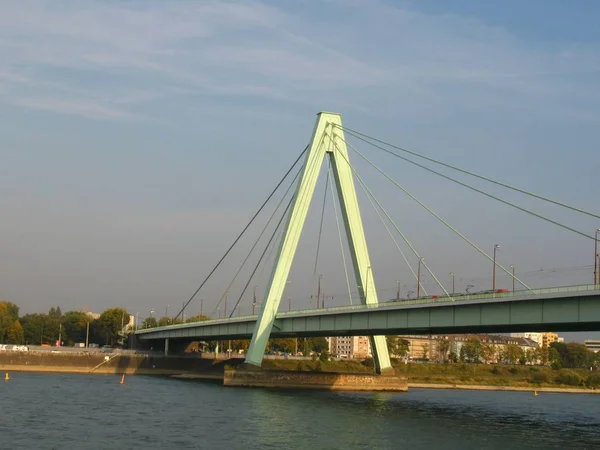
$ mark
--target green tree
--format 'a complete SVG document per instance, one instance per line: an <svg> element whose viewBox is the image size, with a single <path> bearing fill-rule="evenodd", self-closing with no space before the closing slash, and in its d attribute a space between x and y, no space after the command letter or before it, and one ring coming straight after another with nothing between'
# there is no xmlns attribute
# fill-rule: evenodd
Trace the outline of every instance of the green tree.
<svg viewBox="0 0 600 450"><path fill-rule="evenodd" d="M27 314L20 319L23 330L25 344L34 345L49 344L53 344L57 338L58 327L55 330L53 322L47 314Z"/></svg>
<svg viewBox="0 0 600 450"><path fill-rule="evenodd" d="M129 320L129 315L125 309L121 308L110 308L103 312L98 320L99 324L99 330L102 335L105 336L105 342L109 345L116 345L123 335L124 327Z"/></svg>
<svg viewBox="0 0 600 450"><path fill-rule="evenodd" d="M18 320L19 318L19 307L16 305L12 303L7 301L2 301L4 302L0 302L0 303L4 305L13 322Z"/></svg>
<svg viewBox="0 0 600 450"><path fill-rule="evenodd" d="M496 347L492 343L482 342L480 346L482 360L486 363L496 363L496 358L497 352Z"/></svg>
<svg viewBox="0 0 600 450"><path fill-rule="evenodd" d="M386 336L387 345L390 356L405 357L409 349L409 345L408 341L402 339L398 336Z"/></svg>
<svg viewBox="0 0 600 450"><path fill-rule="evenodd" d="M23 329L19 321L17 319L7 331L7 342L11 344L22 345L24 342L24 334Z"/></svg>
<svg viewBox="0 0 600 450"><path fill-rule="evenodd" d="M472 337L468 338L462 346L460 351L461 355L461 360L467 362L476 363L481 360L481 342L478 338Z"/></svg>
<svg viewBox="0 0 600 450"><path fill-rule="evenodd" d="M6 343L8 330L9 330L14 322L12 318L12 314L7 306L6 302L0 302L0 344Z"/></svg>
<svg viewBox="0 0 600 450"><path fill-rule="evenodd" d="M450 350L450 341L446 338L442 336L436 339L436 346L438 358L439 361L444 362L448 360L448 354Z"/></svg>
<svg viewBox="0 0 600 450"><path fill-rule="evenodd" d="M158 324L157 320L153 317L148 317L143 321L142 328L153 328L158 326Z"/></svg>
<svg viewBox="0 0 600 450"><path fill-rule="evenodd" d="M524 352L521 347L516 344L507 344L504 350L503 354L503 358L507 363L512 364L517 364L523 357Z"/></svg>
<svg viewBox="0 0 600 450"><path fill-rule="evenodd" d="M67 339L63 339L68 345L72 345L77 342L81 343L85 343L87 331L87 325L93 321L90 316L84 312L78 311L67 311L62 318L62 325L66 338Z"/></svg>
<svg viewBox="0 0 600 450"><path fill-rule="evenodd" d="M267 351L278 351L282 352L293 353L295 348L296 342L294 338L282 338L278 339L270 339L267 344Z"/></svg>
<svg viewBox="0 0 600 450"><path fill-rule="evenodd" d="M186 319L186 323L196 322L207 321L205 320L210 320L210 317L207 316L202 314L198 314L198 315L190 317Z"/></svg>

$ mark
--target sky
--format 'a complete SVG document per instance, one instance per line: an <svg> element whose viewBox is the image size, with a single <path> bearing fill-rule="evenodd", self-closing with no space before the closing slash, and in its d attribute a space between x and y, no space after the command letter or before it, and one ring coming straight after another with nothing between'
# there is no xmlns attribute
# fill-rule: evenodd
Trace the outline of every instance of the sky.
<svg viewBox="0 0 600 450"><path fill-rule="evenodd" d="M600 5L594 1L533 0L526 2L337 0L291 1L111 1L25 0L0 4L0 298L19 304L23 313L49 310L50 306L97 311L119 305L144 318L152 311L174 313L193 293L308 142L319 110L341 112L345 126L486 176L598 213L600 87ZM386 155L363 142L347 140L488 253L499 243L498 261L506 267L513 264L525 283L533 287L592 283L594 242L494 201ZM491 289L492 265L352 153L354 166L447 290L454 272L457 291ZM284 296L295 310L309 307L317 273L331 305L349 304L333 203L326 201L319 260L315 264L325 173L324 169ZM394 298L399 283L403 296L415 288L415 280L364 196L358 192L380 299ZM189 306L189 314L214 313L219 299L229 290L229 307L238 300L254 263L247 265L233 284L227 287L262 226L257 223ZM599 221L443 169L444 173L591 235ZM248 313L254 285L262 296L274 255L269 253L239 303ZM499 269L497 285L510 289L512 280ZM423 286L433 294L440 290L427 272ZM412 269L416 271L418 256L407 253Z"/></svg>

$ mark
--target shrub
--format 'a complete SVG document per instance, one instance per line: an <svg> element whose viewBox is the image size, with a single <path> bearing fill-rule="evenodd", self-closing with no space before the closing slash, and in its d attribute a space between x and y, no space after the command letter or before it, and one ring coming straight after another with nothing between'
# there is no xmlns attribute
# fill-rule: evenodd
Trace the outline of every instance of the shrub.
<svg viewBox="0 0 600 450"><path fill-rule="evenodd" d="M593 373L587 378L586 383L589 387L600 387L600 374L598 373Z"/></svg>
<svg viewBox="0 0 600 450"><path fill-rule="evenodd" d="M531 378L534 383L548 383L550 380L549 374L546 372L541 372L537 371L539 372L534 372Z"/></svg>
<svg viewBox="0 0 600 450"><path fill-rule="evenodd" d="M494 366L491 370L490 372L495 375L497 375L501 374L501 371L498 366Z"/></svg>
<svg viewBox="0 0 600 450"><path fill-rule="evenodd" d="M511 374L515 375L519 373L519 369L515 367L513 367L509 370Z"/></svg>
<svg viewBox="0 0 600 450"><path fill-rule="evenodd" d="M561 370L558 374L556 378L556 383L572 386L577 386L581 385L582 381L581 377L575 372L570 371L566 370Z"/></svg>

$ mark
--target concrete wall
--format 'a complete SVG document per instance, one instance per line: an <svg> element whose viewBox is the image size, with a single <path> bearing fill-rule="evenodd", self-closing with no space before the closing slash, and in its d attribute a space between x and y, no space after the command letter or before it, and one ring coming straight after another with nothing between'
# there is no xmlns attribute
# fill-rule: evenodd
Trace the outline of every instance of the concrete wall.
<svg viewBox="0 0 600 450"><path fill-rule="evenodd" d="M224 386L239 387L257 387L299 389L310 389L356 391L408 391L407 379L403 377L382 376L373 374L346 374L305 372L234 370L226 369L224 375Z"/></svg>

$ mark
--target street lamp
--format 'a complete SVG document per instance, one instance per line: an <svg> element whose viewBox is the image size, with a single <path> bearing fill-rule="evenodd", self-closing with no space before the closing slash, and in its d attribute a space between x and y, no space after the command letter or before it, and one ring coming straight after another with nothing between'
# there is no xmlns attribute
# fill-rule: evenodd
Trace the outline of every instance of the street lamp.
<svg viewBox="0 0 600 450"><path fill-rule="evenodd" d="M500 248L499 244L495 244L494 246L493 257L493 271L492 290L494 294L496 290L495 288L496 270L496 253L499 248Z"/></svg>
<svg viewBox="0 0 600 450"><path fill-rule="evenodd" d="M448 275L452 276L452 294L454 294L455 290L455 276L454 272L450 272L450 274Z"/></svg>
<svg viewBox="0 0 600 450"><path fill-rule="evenodd" d="M200 298L200 319L202 319L203 313L203 301L205 300L204 298Z"/></svg>
<svg viewBox="0 0 600 450"><path fill-rule="evenodd" d="M418 300L420 296L420 275L421 263L423 262L424 258L422 257L420 257L418 263L417 285L417 289L416 298Z"/></svg>
<svg viewBox="0 0 600 450"><path fill-rule="evenodd" d="M515 266L511 264L510 267L512 270L512 291L514 294L515 290Z"/></svg>
<svg viewBox="0 0 600 450"><path fill-rule="evenodd" d="M396 297L396 301L399 301L400 297L400 281L398 280L396 280L397 286Z"/></svg>
<svg viewBox="0 0 600 450"><path fill-rule="evenodd" d="M167 320L167 323L169 323L168 314L168 307L171 305L167 304L165 310L165 316Z"/></svg>
<svg viewBox="0 0 600 450"><path fill-rule="evenodd" d="M320 306L321 290L321 279L323 276L323 274L319 274L318 279L318 291L317 304L317 308L318 310Z"/></svg>
<svg viewBox="0 0 600 450"><path fill-rule="evenodd" d="M600 282L599 280L598 271L599 267L598 266L599 262L598 245L598 232L600 232L600 228L599 228L595 230L595 234L594 263L594 285L598 284Z"/></svg>
<svg viewBox="0 0 600 450"><path fill-rule="evenodd" d="M228 317L227 316L227 305L228 297L229 293L227 292L226 291L224 306L224 318Z"/></svg>
<svg viewBox="0 0 600 450"><path fill-rule="evenodd" d="M291 310L291 297L288 297L288 312L292 311Z"/></svg>

